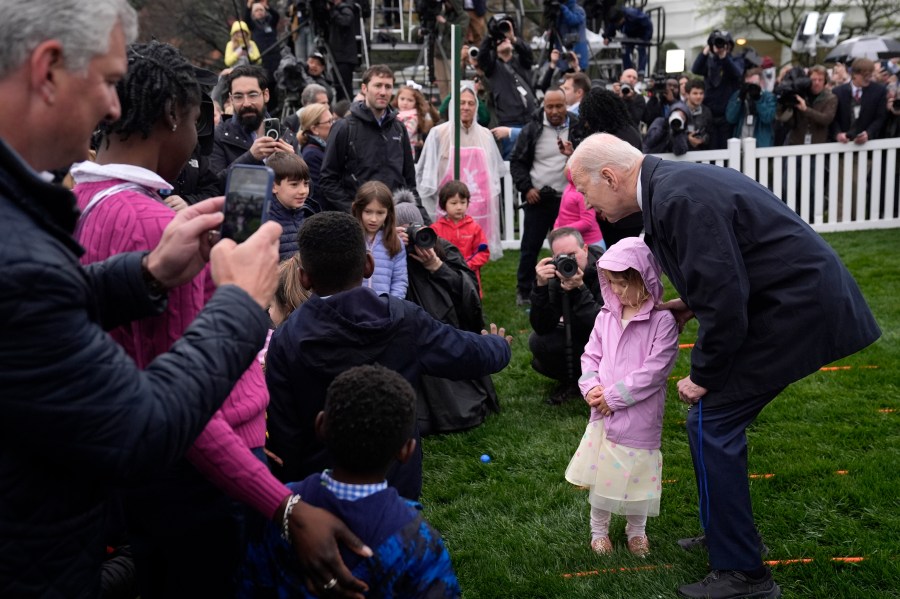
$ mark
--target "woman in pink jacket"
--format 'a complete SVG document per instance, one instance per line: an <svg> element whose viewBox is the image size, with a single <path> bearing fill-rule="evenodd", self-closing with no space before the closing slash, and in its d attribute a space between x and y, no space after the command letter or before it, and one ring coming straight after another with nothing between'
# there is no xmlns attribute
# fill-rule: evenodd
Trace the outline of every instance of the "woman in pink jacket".
<svg viewBox="0 0 900 599"><path fill-rule="evenodd" d="M608 554L614 549L608 534L611 513L625 514L628 550L643 558L649 551L649 542L645 531L647 516L658 516L661 490L661 435L667 379L676 359L678 330L670 311L656 311L653 306L662 300L661 268L645 243L640 238L626 238L611 247L597 262L604 305L599 314L581 360L582 370L578 385L591 409L589 424L579 446L566 471L566 479L576 485L588 487L591 510L591 547L598 555Z"/></svg>

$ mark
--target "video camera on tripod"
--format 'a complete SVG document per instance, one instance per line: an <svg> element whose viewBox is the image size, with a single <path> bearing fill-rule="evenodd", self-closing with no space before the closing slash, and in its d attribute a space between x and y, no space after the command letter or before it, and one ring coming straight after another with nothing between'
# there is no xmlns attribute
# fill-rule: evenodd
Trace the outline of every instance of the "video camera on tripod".
<svg viewBox="0 0 900 599"><path fill-rule="evenodd" d="M560 0L544 0L542 12L542 20L544 29L555 29L560 13Z"/></svg>
<svg viewBox="0 0 900 599"><path fill-rule="evenodd" d="M423 35L433 31L436 24L436 18L443 13L443 0L416 0L416 11L419 18L420 30Z"/></svg>

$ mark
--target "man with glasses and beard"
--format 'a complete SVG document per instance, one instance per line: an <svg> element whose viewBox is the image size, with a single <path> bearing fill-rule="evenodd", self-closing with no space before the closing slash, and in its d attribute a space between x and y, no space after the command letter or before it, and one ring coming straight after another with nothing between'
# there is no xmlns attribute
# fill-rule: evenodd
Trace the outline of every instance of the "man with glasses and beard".
<svg viewBox="0 0 900 599"><path fill-rule="evenodd" d="M277 138L269 136L264 128L264 120L270 116L266 110L269 94L267 77L262 67L245 65L236 68L230 73L228 81L228 91L235 112L231 118L220 122L215 131L213 152L210 158L210 167L223 181L230 165L237 163L256 165L262 165L265 159L276 151L293 152L297 153L297 142L293 133L286 127L279 125L279 133Z"/></svg>

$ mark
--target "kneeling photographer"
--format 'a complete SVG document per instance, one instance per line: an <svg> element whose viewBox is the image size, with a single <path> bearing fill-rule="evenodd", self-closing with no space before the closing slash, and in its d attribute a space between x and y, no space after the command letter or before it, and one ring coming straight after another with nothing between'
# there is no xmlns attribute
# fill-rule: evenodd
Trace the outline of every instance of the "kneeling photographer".
<svg viewBox="0 0 900 599"><path fill-rule="evenodd" d="M481 302L475 273L469 269L459 249L450 242L437 236L434 230L425 225L412 193L406 190L397 190L395 194L397 223L403 231L400 235L407 247L408 290L406 299L418 305L434 318L462 330L479 333L484 326ZM467 429L481 424L489 411L499 411L498 399L490 376L461 380L451 380L423 375L417 387L417 414L420 433L424 435Z"/></svg>
<svg viewBox="0 0 900 599"><path fill-rule="evenodd" d="M732 136L741 139L749 137L756 138L756 147L770 147L774 145L774 135L773 124L775 116L776 102L774 94L761 89L761 70L756 67L745 72L744 82L739 90L732 95L726 108L726 120L734 126Z"/></svg>
<svg viewBox="0 0 900 599"><path fill-rule="evenodd" d="M530 323L534 331L529 338L529 348L533 355L532 368L539 373L562 383L549 399L549 403L558 404L579 393L576 383L580 373L580 358L597 316L603 304L596 264L602 253L599 248L585 244L580 233L572 227L562 227L551 232L548 237L553 256L541 259L535 268L536 280L531 293Z"/></svg>
<svg viewBox="0 0 900 599"><path fill-rule="evenodd" d="M786 145L797 145L815 143L824 143L828 141L829 128L837 111L838 99L827 87L827 69L821 65L810 67L808 78L800 67L791 70L774 90L777 100L776 118L780 121L788 124L789 131Z"/></svg>

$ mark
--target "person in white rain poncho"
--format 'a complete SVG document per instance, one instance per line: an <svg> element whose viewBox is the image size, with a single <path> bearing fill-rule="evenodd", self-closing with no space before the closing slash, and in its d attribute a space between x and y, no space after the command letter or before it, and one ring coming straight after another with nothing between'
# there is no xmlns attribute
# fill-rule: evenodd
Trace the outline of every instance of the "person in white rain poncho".
<svg viewBox="0 0 900 599"><path fill-rule="evenodd" d="M481 226L488 240L491 258L495 260L502 257L500 226L500 181L499 174L502 170L503 161L490 130L474 122L479 104L472 82L463 81L460 90L460 180L468 186L471 194L468 214ZM422 203L432 220L436 219L438 190L447 181L453 179L453 120L433 128L426 139L420 158L416 166L416 180Z"/></svg>

